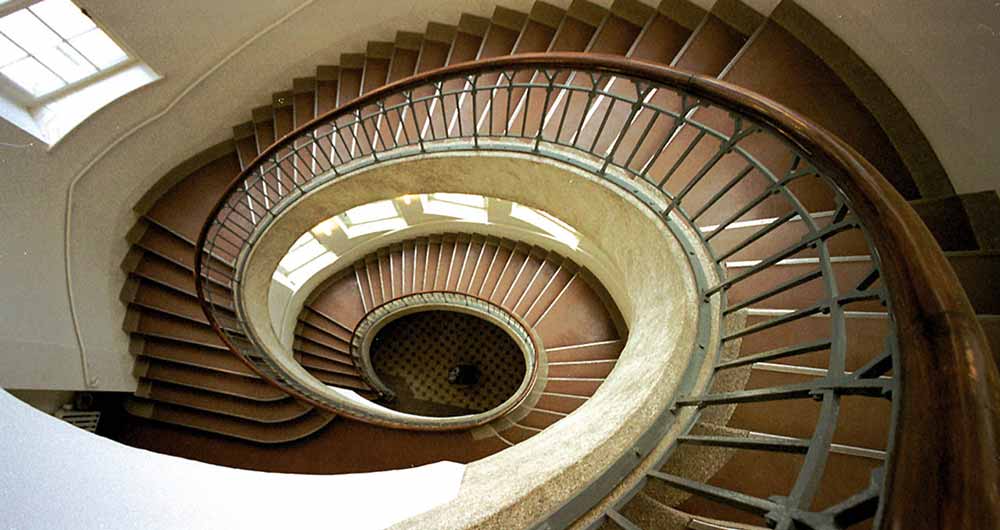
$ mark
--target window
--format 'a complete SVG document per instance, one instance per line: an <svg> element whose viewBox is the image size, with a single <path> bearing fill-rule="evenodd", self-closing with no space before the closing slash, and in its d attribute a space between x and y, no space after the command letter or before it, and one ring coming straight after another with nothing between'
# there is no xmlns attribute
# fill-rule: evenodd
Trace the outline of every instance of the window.
<svg viewBox="0 0 1000 530"><path fill-rule="evenodd" d="M0 18L0 72L34 97L42 96L95 75L128 59L128 55L102 30L87 16L69 0L45 0Z"/></svg>
<svg viewBox="0 0 1000 530"><path fill-rule="evenodd" d="M3 116L39 138L53 144L94 112L120 96L159 78L149 68L140 63L70 0L43 0L36 2L0 2L0 94L5 100Z"/></svg>
<svg viewBox="0 0 1000 530"><path fill-rule="evenodd" d="M401 217L393 201L385 200L367 204L350 209L338 218L344 231L348 238L352 238L373 233L396 230L408 227L406 220Z"/></svg>
<svg viewBox="0 0 1000 530"><path fill-rule="evenodd" d="M289 251L279 263L278 268L272 277L294 290L304 283L316 273L336 261L337 255L316 240L312 233L307 232L295 242Z"/></svg>
<svg viewBox="0 0 1000 530"><path fill-rule="evenodd" d="M557 240L562 242L568 246L575 249L579 244L580 239L569 225L547 213L524 206L516 203L511 203L511 217L520 220L536 227L544 231Z"/></svg>
<svg viewBox="0 0 1000 530"><path fill-rule="evenodd" d="M424 213L432 215L438 215L462 219L473 222L484 223L488 222L488 213L486 209L486 198L481 196L451 193L433 193L429 195L421 195L420 197Z"/></svg>

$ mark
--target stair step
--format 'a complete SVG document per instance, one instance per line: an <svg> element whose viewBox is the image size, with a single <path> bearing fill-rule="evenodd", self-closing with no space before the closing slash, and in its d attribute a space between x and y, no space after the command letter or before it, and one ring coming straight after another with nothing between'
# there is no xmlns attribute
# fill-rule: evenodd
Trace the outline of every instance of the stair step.
<svg viewBox="0 0 1000 530"><path fill-rule="evenodd" d="M979 314L1000 314L1000 299L997 295L1000 291L1000 249L991 251L972 251L950 252L946 253L947 258L954 269L969 298L975 312Z"/></svg>
<svg viewBox="0 0 1000 530"><path fill-rule="evenodd" d="M256 379L257 375L235 356L228 351L224 350L199 346L195 344L180 342L151 336L146 338L133 338L137 343L134 349L134 353L141 356L180 364L185 364L202 368Z"/></svg>
<svg viewBox="0 0 1000 530"><path fill-rule="evenodd" d="M725 78L726 81L762 93L813 120L853 146L884 175L906 199L919 198L919 192L902 160L879 124L838 76L806 47L775 22L768 20ZM812 90L817 86L824 87L822 91Z"/></svg>
<svg viewBox="0 0 1000 530"><path fill-rule="evenodd" d="M352 271L334 277L315 290L316 295L311 295L307 306L329 319L333 319L341 326L347 330L353 330L356 325L363 317L366 311L362 301L362 297L357 278Z"/></svg>
<svg viewBox="0 0 1000 530"><path fill-rule="evenodd" d="M662 467L658 471L666 474L700 482L707 482L735 456L738 450L724 447L708 447L682 443L675 449ZM646 496L666 506L678 506L690 497L690 494L675 489L660 481L650 479L642 490ZM738 437L746 437L746 433L737 429L712 424L700 423L692 427L690 434Z"/></svg>
<svg viewBox="0 0 1000 530"><path fill-rule="evenodd" d="M195 296L146 280L140 280L133 297L127 302L143 307L153 309L191 320L203 324L208 324L208 320L198 300ZM216 307L216 311L221 318L235 319L235 315L221 307Z"/></svg>
<svg viewBox="0 0 1000 530"><path fill-rule="evenodd" d="M539 299L539 297L543 295L546 288L554 277L563 261L561 257L551 252L539 265L535 270L522 290L520 290L517 299L513 301L510 307L510 311L524 318L528 311Z"/></svg>
<svg viewBox="0 0 1000 530"><path fill-rule="evenodd" d="M460 277L463 273L472 248L468 236L460 235L454 243L451 259L443 284L445 290L452 291L460 291L458 287Z"/></svg>
<svg viewBox="0 0 1000 530"><path fill-rule="evenodd" d="M758 219L751 219L738 223L734 223L724 229L718 234L714 234L713 226L701 225L703 233L713 236L710 245L715 255L719 258L731 254L724 259L738 261L764 259L785 249L791 244L799 241L809 234L809 226L797 215L778 225L782 218L777 217ZM859 256L871 254L862 230L852 229L840 233L826 240L826 246L831 256ZM810 215L818 228L827 227L833 218L833 212L820 212ZM819 255L816 248L805 248L793 257L814 257ZM743 246L745 242L761 233L765 235L748 245Z"/></svg>
<svg viewBox="0 0 1000 530"><path fill-rule="evenodd" d="M689 530L692 517L677 510L663 504L641 490L637 495L620 510L621 514L633 523L644 529L655 530ZM613 523L609 523L608 528L618 528ZM719 528L736 528L728 525Z"/></svg>
<svg viewBox="0 0 1000 530"><path fill-rule="evenodd" d="M526 287L527 283L533 275L535 271L540 265L538 257L532 256L531 249L527 248L520 252L515 261L513 260L507 274L501 277L501 287L496 294L495 303L510 310L520 293Z"/></svg>
<svg viewBox="0 0 1000 530"><path fill-rule="evenodd" d="M268 402L254 401L178 385L151 380L141 380L136 395L159 403L166 403L239 418L260 423L279 423L294 420L310 412L313 408L290 398Z"/></svg>
<svg viewBox="0 0 1000 530"><path fill-rule="evenodd" d="M495 9L490 21L490 25L485 35L478 55L478 59L501 56L510 54L527 19L527 15L498 5Z"/></svg>
<svg viewBox="0 0 1000 530"><path fill-rule="evenodd" d="M535 326L535 330L547 349L586 343L591 343L618 339L619 335L614 321L605 309L604 303L588 282L579 278L567 287L539 323Z"/></svg>
<svg viewBox="0 0 1000 530"><path fill-rule="evenodd" d="M322 330L327 333L336 337L346 343L350 342L353 332L337 322L307 306L300 315L300 320L308 323L313 326Z"/></svg>
<svg viewBox="0 0 1000 530"><path fill-rule="evenodd" d="M766 498L772 495L782 495L790 490L801 467L802 456L760 451L737 450L733 456L708 483L713 486L739 492L759 498ZM847 498L853 493L864 491L870 481L871 472L878 467L884 465L883 461L855 457L835 453L828 456L827 469L837 471L826 474L821 481L814 501L816 506L830 506ZM735 508L708 500L699 496L691 496L676 508L699 519L732 521L738 523L732 528L756 528L765 523L763 519ZM760 469L766 469L768 473L759 473ZM747 481L747 476L753 476L754 480Z"/></svg>
<svg viewBox="0 0 1000 530"><path fill-rule="evenodd" d="M574 361L554 363L550 361L548 369L548 377L583 378L607 378L610 373L616 364L612 359L608 361Z"/></svg>
<svg viewBox="0 0 1000 530"><path fill-rule="evenodd" d="M300 323L295 332L296 336L304 338L333 350L347 354L351 351L349 342L345 341L318 328L306 323Z"/></svg>
<svg viewBox="0 0 1000 530"><path fill-rule="evenodd" d="M540 431L527 429L513 425L499 433L498 435L507 445L513 445L524 441L539 433Z"/></svg>
<svg viewBox="0 0 1000 530"><path fill-rule="evenodd" d="M535 407L542 410L546 410L558 412L565 414L569 414L581 406L586 402L586 398L578 396L551 394L547 393L543 393L535 404Z"/></svg>
<svg viewBox="0 0 1000 530"><path fill-rule="evenodd" d="M190 271L194 271L194 244L186 240L174 233L155 223L144 223L141 235L136 238L135 245L140 248L170 261ZM211 268L217 270L226 275L232 275L232 266L215 259L210 259Z"/></svg>
<svg viewBox="0 0 1000 530"><path fill-rule="evenodd" d="M172 261L150 252L145 252L133 269L129 271L131 275L149 282L153 282L170 288L190 296L196 296L196 290L193 277L190 271ZM232 296L229 290L216 284L212 283L206 286L214 303L220 304L229 309L233 308Z"/></svg>
<svg viewBox="0 0 1000 530"><path fill-rule="evenodd" d="M157 223L170 229L190 242L195 242L209 213L226 189L228 185L240 172L239 161L234 153L211 162L193 172L163 195L145 216Z"/></svg>
<svg viewBox="0 0 1000 530"><path fill-rule="evenodd" d="M313 355L302 351L295 351L298 362L308 369L314 369L349 376L358 377L358 371L354 366L322 357Z"/></svg>
<svg viewBox="0 0 1000 530"><path fill-rule="evenodd" d="M823 316L811 316L741 337L740 357L770 351L778 347L810 343L829 340L831 336L831 319ZM890 329L888 318L875 316L852 316L848 314L845 323L847 341L845 349L845 365L848 372L857 370L876 357L884 350L884 340ZM774 362L817 368L825 368L829 365L827 349L786 358ZM746 320L747 327L766 322L774 317L766 315L749 315Z"/></svg>
<svg viewBox="0 0 1000 530"><path fill-rule="evenodd" d="M815 430L820 407L820 403L811 399L792 399L775 402L744 403L737 405L728 425L734 428L798 438L810 438ZM836 429L833 439L834 443L879 450L884 450L887 442L891 411L891 401L852 396L845 396L840 398L840 411ZM753 369L745 389L751 390L814 381L815 376L778 372L761 369Z"/></svg>
<svg viewBox="0 0 1000 530"><path fill-rule="evenodd" d="M307 370L315 377L325 384L341 388L363 391L370 391L370 387L359 378L355 376L349 376L342 374L327 371L306 366Z"/></svg>
<svg viewBox="0 0 1000 530"><path fill-rule="evenodd" d="M559 347L547 348L548 363L613 360L617 359L624 347L624 341L617 339L599 341Z"/></svg>
<svg viewBox="0 0 1000 530"><path fill-rule="evenodd" d="M559 394L566 394L575 396L588 397L594 394L604 379L599 379L567 378L563 379L549 378L543 392Z"/></svg>
<svg viewBox="0 0 1000 530"><path fill-rule="evenodd" d="M188 365L171 363L153 359L139 359L135 366L135 375L142 378L189 387L211 392L257 401L275 401L287 398L287 394L262 379L253 379L224 373Z"/></svg>
<svg viewBox="0 0 1000 530"><path fill-rule="evenodd" d="M387 301L386 292L381 276L378 259L374 256L370 256L365 260L364 267L364 272L365 278L368 282L369 286L369 293L372 302L372 306L376 307L381 305Z"/></svg>
<svg viewBox="0 0 1000 530"><path fill-rule="evenodd" d="M681 69L709 76L718 76L742 48L748 37L724 22L715 14L709 13L691 35L689 40L674 61L673 65Z"/></svg>
<svg viewBox="0 0 1000 530"><path fill-rule="evenodd" d="M567 260L562 262L552 276L543 287L542 291L527 308L523 315L525 321L535 326L554 304L576 279L578 272L574 264Z"/></svg>
<svg viewBox="0 0 1000 530"><path fill-rule="evenodd" d="M1000 315L979 315L978 320L983 329L989 343L993 352L993 357L996 362L998 367L1000 367Z"/></svg>
<svg viewBox="0 0 1000 530"><path fill-rule="evenodd" d="M298 440L316 432L327 425L334 417L315 410L292 421L275 424L263 424L177 406L141 400L132 398L126 405L126 409L130 414L158 421L260 443L278 444Z"/></svg>
<svg viewBox="0 0 1000 530"><path fill-rule="evenodd" d="M818 260L806 259L804 263L789 260L767 268L731 286L727 291L727 300L730 307L739 304L780 286L791 279L801 277L815 271L820 271ZM827 298L826 289L823 278L817 278L753 304L752 308L760 307L788 309L803 309L814 305ZM875 264L866 256L842 257L848 261L833 261L831 267L839 292L848 292L857 287L872 271ZM844 308L849 311L886 311L878 300L851 303ZM758 262L754 261L739 262L726 262L726 270L731 279L745 272Z"/></svg>
<svg viewBox="0 0 1000 530"><path fill-rule="evenodd" d="M631 58L666 64L670 64L691 36L692 31L662 13L656 13L650 19L630 51Z"/></svg>
<svg viewBox="0 0 1000 530"><path fill-rule="evenodd" d="M225 350L226 348L222 341L211 327L178 317L152 310L132 306L128 311L125 324L125 331L136 334L175 340L182 342Z"/></svg>
<svg viewBox="0 0 1000 530"><path fill-rule="evenodd" d="M322 115L332 110L338 106L339 70L339 66L333 66L325 65L317 67L316 74L316 116Z"/></svg>
<svg viewBox="0 0 1000 530"><path fill-rule="evenodd" d="M348 366L353 366L353 362L349 354L338 351L318 343L308 340L303 337L297 337L293 346L295 350L317 357L321 357Z"/></svg>
<svg viewBox="0 0 1000 530"><path fill-rule="evenodd" d="M540 410L533 410L525 416L517 421L517 424L522 427L537 429L542 430L562 419L563 415Z"/></svg>

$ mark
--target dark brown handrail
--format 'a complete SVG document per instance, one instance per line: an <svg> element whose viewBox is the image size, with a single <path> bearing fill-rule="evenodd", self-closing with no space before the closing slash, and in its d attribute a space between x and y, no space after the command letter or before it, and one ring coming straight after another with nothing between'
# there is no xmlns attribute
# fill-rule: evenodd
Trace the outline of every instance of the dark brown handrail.
<svg viewBox="0 0 1000 530"><path fill-rule="evenodd" d="M840 139L803 116L771 100L726 82L649 63L613 56L573 53L549 53L509 56L449 66L383 86L311 121L276 142L236 177L212 211L196 242L195 279L201 304L213 326L232 349L208 306L200 279L206 241L212 223L228 198L262 163L318 125L393 94L457 75L470 75L507 68L575 68L645 79L730 109L770 128L804 153L829 176L851 202L852 209L866 226L882 259L882 277L886 284L898 331L901 365L895 368L903 383L894 451L887 471L884 523L894 530L921 528L1000 528L1000 380L986 338L956 275L926 226L905 200L873 166Z"/></svg>

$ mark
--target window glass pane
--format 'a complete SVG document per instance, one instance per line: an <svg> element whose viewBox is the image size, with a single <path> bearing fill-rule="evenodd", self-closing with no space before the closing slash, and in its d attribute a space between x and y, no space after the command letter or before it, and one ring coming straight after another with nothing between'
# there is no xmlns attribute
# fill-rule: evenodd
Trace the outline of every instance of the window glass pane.
<svg viewBox="0 0 1000 530"><path fill-rule="evenodd" d="M349 222L353 224L359 224L391 218L398 216L398 213L392 201L380 201L356 207L347 211L345 214Z"/></svg>
<svg viewBox="0 0 1000 530"><path fill-rule="evenodd" d="M295 285L302 285L310 278L324 268L336 261L337 255L331 252L326 252L288 275L288 279Z"/></svg>
<svg viewBox="0 0 1000 530"><path fill-rule="evenodd" d="M0 67L8 65L18 59L25 57L25 53L7 38L0 34Z"/></svg>
<svg viewBox="0 0 1000 530"><path fill-rule="evenodd" d="M68 39L81 34L95 27L94 22L82 13L80 9L69 0L45 0L30 7L32 11L63 38Z"/></svg>
<svg viewBox="0 0 1000 530"><path fill-rule="evenodd" d="M104 69L124 61L127 57L126 53L109 37L100 28L96 28L88 32L75 38L70 40L71 44L99 68Z"/></svg>
<svg viewBox="0 0 1000 530"><path fill-rule="evenodd" d="M314 239L311 239L310 242L290 252L283 257L279 264L282 269L286 271L293 271L299 267L321 255L327 251L323 245Z"/></svg>
<svg viewBox="0 0 1000 530"><path fill-rule="evenodd" d="M0 72L34 96L40 96L53 91L64 86L63 82L33 58L29 57L2 68Z"/></svg>
<svg viewBox="0 0 1000 530"><path fill-rule="evenodd" d="M56 46L62 41L59 36L49 29L36 17L27 10L20 10L0 19L0 30L9 38L32 54L43 52Z"/></svg>
<svg viewBox="0 0 1000 530"><path fill-rule="evenodd" d="M485 197L477 195L450 193L439 193L441 192L432 194L434 198L446 201L480 208L485 207Z"/></svg>
<svg viewBox="0 0 1000 530"><path fill-rule="evenodd" d="M49 68L59 76L69 83L76 81L96 73L96 69L76 51L66 43L61 43L57 47L35 54L35 57L43 64Z"/></svg>

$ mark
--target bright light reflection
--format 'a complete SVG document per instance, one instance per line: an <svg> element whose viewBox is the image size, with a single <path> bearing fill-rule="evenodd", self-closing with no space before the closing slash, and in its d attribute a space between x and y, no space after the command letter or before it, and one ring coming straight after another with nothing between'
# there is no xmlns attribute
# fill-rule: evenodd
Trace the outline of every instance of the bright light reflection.
<svg viewBox="0 0 1000 530"><path fill-rule="evenodd" d="M326 252L296 270L288 275L288 279L295 285L303 285L308 279L321 270L336 261L337 257L333 252Z"/></svg>
<svg viewBox="0 0 1000 530"><path fill-rule="evenodd" d="M424 214L439 215L456 218L479 223L486 223L488 219L488 213L485 209L485 198L474 196L454 194L432 194L431 196L421 195L421 201ZM440 196L457 197L466 202L458 202L447 200ZM481 200L479 204L470 205L469 197Z"/></svg>
<svg viewBox="0 0 1000 530"><path fill-rule="evenodd" d="M395 217L399 215L394 204L391 200L385 200L362 205L348 210L345 215L350 224L359 224L383 220Z"/></svg>
<svg viewBox="0 0 1000 530"><path fill-rule="evenodd" d="M430 195L434 199L481 208L485 208L486 204L486 198L482 196L477 195L453 193L434 193Z"/></svg>
<svg viewBox="0 0 1000 530"><path fill-rule="evenodd" d="M565 223L548 214L516 203L512 203L511 213L511 217L515 218L530 224L542 230L561 242L574 249L578 246L579 240L574 231Z"/></svg>
<svg viewBox="0 0 1000 530"><path fill-rule="evenodd" d="M400 217L377 221L351 225L347 224L342 225L343 230L349 239L373 233L403 229L409 226L405 220Z"/></svg>
<svg viewBox="0 0 1000 530"><path fill-rule="evenodd" d="M318 233L322 234L326 236L331 236L338 226L336 221L333 217L322 222L315 226L312 230L313 233Z"/></svg>

